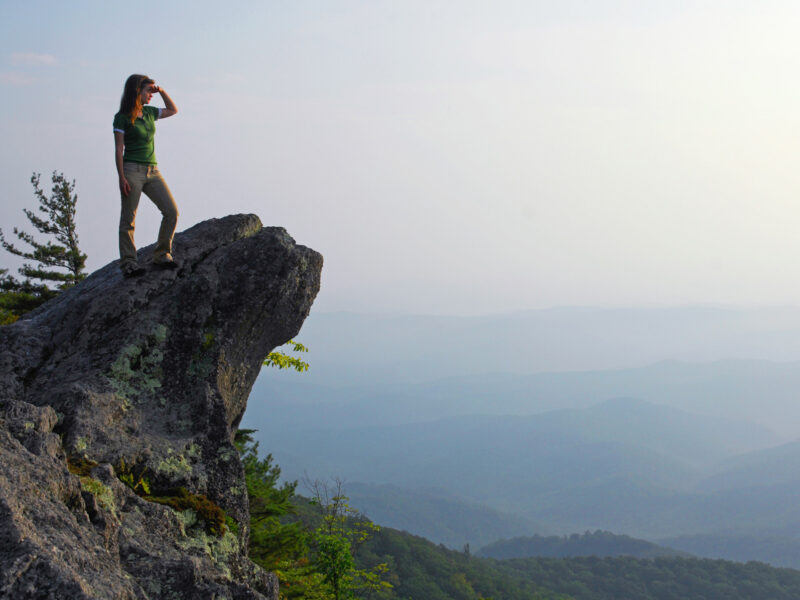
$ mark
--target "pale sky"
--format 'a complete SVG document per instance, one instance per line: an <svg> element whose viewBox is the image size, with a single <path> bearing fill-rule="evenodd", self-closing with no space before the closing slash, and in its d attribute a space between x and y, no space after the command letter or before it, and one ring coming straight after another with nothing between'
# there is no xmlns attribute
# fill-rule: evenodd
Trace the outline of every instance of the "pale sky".
<svg viewBox="0 0 800 600"><path fill-rule="evenodd" d="M145 72L169 92L181 112L158 124L155 154L180 208L179 231L208 218L240 212L256 212L266 225L283 225L296 240L324 254L323 288L314 309L469 314L564 305L800 304L800 116L800 3L788 1L523 1L411 0L129 3L79 0L11 2L0 2L0 194L0 225L8 236L15 225L29 227L21 209L34 206L30 173L60 171L77 180L79 235L91 270L117 258L118 194L111 125L127 75ZM137 243L154 242L160 216L143 196L137 224ZM2 251L0 267L16 264Z"/></svg>

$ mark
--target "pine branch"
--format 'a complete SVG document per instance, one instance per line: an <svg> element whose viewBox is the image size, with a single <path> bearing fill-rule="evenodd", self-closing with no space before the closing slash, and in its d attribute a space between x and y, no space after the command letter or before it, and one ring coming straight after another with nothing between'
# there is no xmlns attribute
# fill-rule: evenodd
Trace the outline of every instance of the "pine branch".
<svg viewBox="0 0 800 600"><path fill-rule="evenodd" d="M74 285L86 277L83 272L87 256L79 251L75 220L77 196L74 192L75 180L69 181L63 174L53 171L51 179L53 185L49 196L40 188L40 174L34 172L30 179L38 205L38 213L26 208L23 212L35 230L52 239L43 243L27 232L14 228L14 233L20 242L28 246L28 250L22 249L7 240L0 228L0 244L7 252L31 261L36 264L26 263L17 271L26 279L20 281L7 274L7 270L0 268L0 309L9 310L17 317L31 310L65 289ZM7 322L7 315L0 315Z"/></svg>

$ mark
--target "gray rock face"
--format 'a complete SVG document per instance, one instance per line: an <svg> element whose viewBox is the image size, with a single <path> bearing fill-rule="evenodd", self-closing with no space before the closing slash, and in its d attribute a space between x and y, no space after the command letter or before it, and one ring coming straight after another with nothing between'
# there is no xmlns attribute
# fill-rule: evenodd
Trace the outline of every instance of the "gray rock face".
<svg viewBox="0 0 800 600"><path fill-rule="evenodd" d="M281 228L263 228L255 215L237 215L204 222L176 236L174 249L181 268L170 271L151 268L139 278L123 279L114 261L19 322L0 329L0 597L19 599L59 598L80 599L240 599L277 598L277 580L247 560L248 506L242 467L232 440L265 355L297 334L319 289L322 256L298 244ZM151 501L153 495L172 500L181 494L184 487L191 502L202 502L201 495L226 513L226 527L204 520L202 504L178 505L178 509ZM151 249L140 250L140 263L148 261Z"/></svg>

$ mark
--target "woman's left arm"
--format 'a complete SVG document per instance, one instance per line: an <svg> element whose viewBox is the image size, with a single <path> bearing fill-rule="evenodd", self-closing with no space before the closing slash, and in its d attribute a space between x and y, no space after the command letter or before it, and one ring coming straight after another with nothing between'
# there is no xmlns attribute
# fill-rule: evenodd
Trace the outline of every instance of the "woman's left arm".
<svg viewBox="0 0 800 600"><path fill-rule="evenodd" d="M160 94L165 104L165 108L161 110L160 114L159 119L161 119L172 116L178 112L178 110L175 104L163 88L157 87L156 91Z"/></svg>

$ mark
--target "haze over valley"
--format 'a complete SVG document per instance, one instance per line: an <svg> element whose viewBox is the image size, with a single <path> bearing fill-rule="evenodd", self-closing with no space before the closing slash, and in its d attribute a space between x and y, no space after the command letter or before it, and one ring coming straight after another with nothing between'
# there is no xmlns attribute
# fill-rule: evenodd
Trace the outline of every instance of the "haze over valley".
<svg viewBox="0 0 800 600"><path fill-rule="evenodd" d="M794 511L800 496L800 402L800 363L793 335L800 322L800 311L789 309L601 309L581 308L459 318L396 315L312 314L299 337L308 347L309 374L263 373L255 387L244 425L256 428L264 450L273 453L287 479L343 477L355 505L377 520L459 549L466 542L476 548L499 539L530 535L559 535L604 530L660 542L703 555L766 560L778 565L800 566L800 516Z"/></svg>

